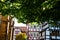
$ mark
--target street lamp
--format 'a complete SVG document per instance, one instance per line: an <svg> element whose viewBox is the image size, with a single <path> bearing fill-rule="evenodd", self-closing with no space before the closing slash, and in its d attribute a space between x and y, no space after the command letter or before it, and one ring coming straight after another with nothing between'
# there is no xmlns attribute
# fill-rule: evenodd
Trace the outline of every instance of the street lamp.
<svg viewBox="0 0 60 40"><path fill-rule="evenodd" d="M45 10L45 7L43 7L43 10Z"/></svg>

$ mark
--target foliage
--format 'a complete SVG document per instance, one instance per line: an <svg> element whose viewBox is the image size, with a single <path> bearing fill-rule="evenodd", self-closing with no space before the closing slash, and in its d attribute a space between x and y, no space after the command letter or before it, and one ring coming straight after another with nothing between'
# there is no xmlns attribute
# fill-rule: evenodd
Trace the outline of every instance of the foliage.
<svg viewBox="0 0 60 40"><path fill-rule="evenodd" d="M23 23L30 22L39 22L37 23L46 21L50 22L50 20L55 21L53 22L60 21L60 17L59 19L60 15L60 1L58 0L1 0L0 3L0 10L2 13L2 15L6 15L6 14L10 15L14 15L19 21L20 22L25 22Z"/></svg>
<svg viewBox="0 0 60 40"><path fill-rule="evenodd" d="M16 35L16 40L26 40L27 38L27 37L26 33L18 33L20 34Z"/></svg>

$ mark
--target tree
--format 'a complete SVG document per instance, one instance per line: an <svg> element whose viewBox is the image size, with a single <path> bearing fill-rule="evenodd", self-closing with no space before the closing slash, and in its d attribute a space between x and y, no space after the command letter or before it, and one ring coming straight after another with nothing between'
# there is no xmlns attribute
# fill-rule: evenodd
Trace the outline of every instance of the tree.
<svg viewBox="0 0 60 40"><path fill-rule="evenodd" d="M27 40L27 36L26 33L20 33L16 35L16 40Z"/></svg>
<svg viewBox="0 0 60 40"><path fill-rule="evenodd" d="M46 21L50 22L50 20L54 21L55 24L56 21L60 21L60 17L59 19L60 15L59 17L60 13L60 4L59 6L60 2L59 0L4 0L6 1L2 0L4 1L0 1L1 6L0 7L0 11L1 11L3 15L8 14L14 15L19 21L20 22L26 22L24 23L29 22L39 22L37 23Z"/></svg>

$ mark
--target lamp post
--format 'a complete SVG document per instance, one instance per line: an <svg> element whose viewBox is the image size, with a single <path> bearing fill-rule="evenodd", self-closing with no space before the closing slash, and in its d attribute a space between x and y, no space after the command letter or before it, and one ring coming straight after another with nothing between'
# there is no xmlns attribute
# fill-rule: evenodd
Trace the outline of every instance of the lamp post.
<svg viewBox="0 0 60 40"><path fill-rule="evenodd" d="M11 31L10 40L13 40L13 35L14 31L13 33L14 29L14 18L11 22ZM13 17L13 16L12 15L12 17Z"/></svg>
<svg viewBox="0 0 60 40"><path fill-rule="evenodd" d="M12 35L14 23L12 19L13 17L10 15L8 15L8 20L7 24L7 28L6 32L7 30L6 40L12 40ZM9 32L10 32L10 33L9 34Z"/></svg>
<svg viewBox="0 0 60 40"><path fill-rule="evenodd" d="M8 40L9 30L9 23L10 25L9 20L9 14L7 17L8 22L7 20L6 27L6 40Z"/></svg>

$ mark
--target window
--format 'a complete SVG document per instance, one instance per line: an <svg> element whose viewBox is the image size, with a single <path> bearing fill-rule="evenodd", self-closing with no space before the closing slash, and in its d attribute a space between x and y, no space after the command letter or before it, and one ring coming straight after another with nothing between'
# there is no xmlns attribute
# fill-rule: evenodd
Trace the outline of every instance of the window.
<svg viewBox="0 0 60 40"><path fill-rule="evenodd" d="M36 34L34 32L34 37L36 37Z"/></svg>
<svg viewBox="0 0 60 40"><path fill-rule="evenodd" d="M59 31L53 31L49 34L52 36L60 36Z"/></svg>
<svg viewBox="0 0 60 40"><path fill-rule="evenodd" d="M36 35L39 36L39 34Z"/></svg>
<svg viewBox="0 0 60 40"><path fill-rule="evenodd" d="M31 36L33 36L32 33Z"/></svg>
<svg viewBox="0 0 60 40"><path fill-rule="evenodd" d="M50 31L46 31L46 35L50 35Z"/></svg>
<svg viewBox="0 0 60 40"><path fill-rule="evenodd" d="M42 32L41 35L42 37Z"/></svg>

